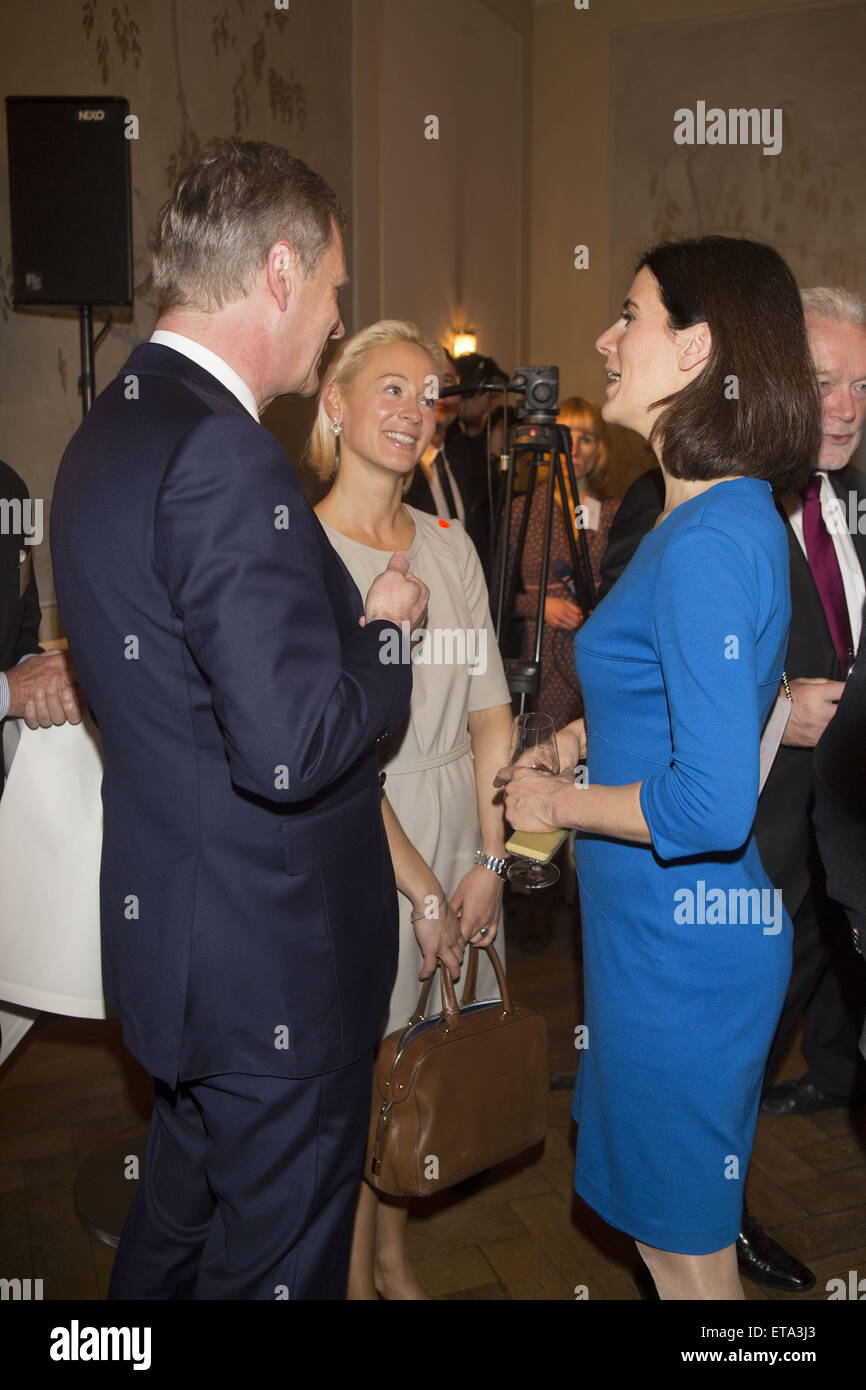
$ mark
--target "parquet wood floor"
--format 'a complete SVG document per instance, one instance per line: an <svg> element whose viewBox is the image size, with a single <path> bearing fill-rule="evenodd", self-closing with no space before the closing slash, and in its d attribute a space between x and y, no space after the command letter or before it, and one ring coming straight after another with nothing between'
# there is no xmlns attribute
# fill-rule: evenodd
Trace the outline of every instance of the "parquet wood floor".
<svg viewBox="0 0 866 1390"><path fill-rule="evenodd" d="M512 897L506 934L509 977L514 996L547 1014L550 1033L550 1067L556 1088L550 1091L549 1131L543 1147L440 1196L414 1205L410 1225L410 1251L419 1279L431 1298L444 1300L571 1300L582 1286L591 1300L636 1300L643 1297L635 1276L640 1266L631 1240L608 1227L573 1194L574 1127L570 1117L572 1079L577 1065L573 1031L581 1016L581 976L572 905L551 893L546 904ZM101 1142L144 1121L150 1110L151 1082L122 1047L118 1024L43 1016L0 1070L0 1276L43 1279L44 1299L104 1299L115 1252L85 1231L73 1208L73 1185L80 1162ZM746 1283L748 1299L827 1299L826 1282L854 1270L866 1277L866 1111L835 1110L786 1119L760 1116L749 1182L750 1209L779 1241L813 1268L818 1282L808 1295L784 1295ZM799 1076L804 1063L794 1044L780 1075Z"/></svg>

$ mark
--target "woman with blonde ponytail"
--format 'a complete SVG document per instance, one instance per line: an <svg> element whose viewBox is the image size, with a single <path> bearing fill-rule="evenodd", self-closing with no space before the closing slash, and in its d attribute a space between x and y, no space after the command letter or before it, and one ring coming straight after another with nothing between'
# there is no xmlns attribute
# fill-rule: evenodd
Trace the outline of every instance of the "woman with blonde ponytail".
<svg viewBox="0 0 866 1390"><path fill-rule="evenodd" d="M413 692L407 721L381 749L380 765L386 776L382 806L400 899L400 943L398 973L383 1034L404 1026L416 1006L420 981L434 974L438 959L456 981L466 964L465 943L487 946L497 937L504 880L495 869L476 862L476 852L493 861L506 853L503 808L492 778L508 757L511 716L510 698L490 618L488 595L478 555L459 521L430 515L403 504L403 485L433 437L443 351L412 323L385 319L344 342L324 376L307 456L331 488L315 509L326 533L363 593L383 566L383 552L408 551L411 568L431 590L425 627L382 646L381 659L413 662ZM355 1225L348 1299L422 1299L426 1297L410 1266L406 1244L408 1204L381 1197L362 1179ZM487 960L479 962L479 997L496 992L495 977ZM430 1013L439 1006L431 993Z"/></svg>

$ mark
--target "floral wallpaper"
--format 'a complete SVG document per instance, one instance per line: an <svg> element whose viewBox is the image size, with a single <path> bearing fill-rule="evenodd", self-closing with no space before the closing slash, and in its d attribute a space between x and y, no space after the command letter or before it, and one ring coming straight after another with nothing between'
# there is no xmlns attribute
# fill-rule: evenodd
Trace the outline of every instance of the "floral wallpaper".
<svg viewBox="0 0 866 1390"><path fill-rule="evenodd" d="M331 181L347 208L351 201L351 0L221 0L42 0L39 6L14 6L4 22L4 44L0 61L3 95L124 95L140 126L131 150L135 303L131 315L119 312L96 354L97 392L119 370L132 348L152 332L156 309L150 282L150 249L155 216L189 157L213 135L234 135L283 143ZM0 154L0 456L24 477L34 497L43 497L49 517L54 474L66 443L80 421L78 321L74 312L31 313L13 310L6 140L3 135ZM34 553L47 638L58 633L47 539Z"/></svg>

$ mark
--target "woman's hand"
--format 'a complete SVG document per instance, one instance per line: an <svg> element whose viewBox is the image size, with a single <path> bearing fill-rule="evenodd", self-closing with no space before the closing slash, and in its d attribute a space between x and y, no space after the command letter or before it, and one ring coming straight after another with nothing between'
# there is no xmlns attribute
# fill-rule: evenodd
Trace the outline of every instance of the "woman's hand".
<svg viewBox="0 0 866 1390"><path fill-rule="evenodd" d="M536 833L543 833L564 827L562 804L563 795L574 789L572 773L556 776L529 768L518 766L507 766L498 771L494 785L504 787L504 794L506 818L515 830Z"/></svg>
<svg viewBox="0 0 866 1390"><path fill-rule="evenodd" d="M585 719L581 718L572 722L556 732L556 737L560 760L560 771L565 771L574 769L585 762L587 749L587 737Z"/></svg>
<svg viewBox="0 0 866 1390"><path fill-rule="evenodd" d="M434 915L427 916L424 903L415 910L425 913L413 921L416 939L423 956L423 966L418 978L423 982L434 974L439 960L448 972L453 982L459 979L465 947L460 921L446 896Z"/></svg>
<svg viewBox="0 0 866 1390"><path fill-rule="evenodd" d="M504 882L500 875L482 865L475 865L461 880L452 896L451 905L455 912L460 913L460 928L464 940L480 947L488 947L497 936ZM488 929L485 936L480 935L482 928Z"/></svg>
<svg viewBox="0 0 866 1390"><path fill-rule="evenodd" d="M561 597L549 597L545 599L544 612L544 620L546 625L553 628L574 631L582 624L584 616L582 610L569 599Z"/></svg>

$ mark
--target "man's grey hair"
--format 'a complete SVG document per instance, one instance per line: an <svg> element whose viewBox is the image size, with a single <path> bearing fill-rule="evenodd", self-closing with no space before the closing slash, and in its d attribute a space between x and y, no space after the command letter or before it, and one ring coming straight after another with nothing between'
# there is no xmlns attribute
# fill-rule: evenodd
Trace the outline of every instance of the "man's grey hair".
<svg viewBox="0 0 866 1390"><path fill-rule="evenodd" d="M265 142L218 138L200 150L180 176L174 191L159 213L154 242L153 277L160 315L180 306L212 312L249 294L273 244L284 239L294 246L304 276L314 276L332 236L332 222L342 229L347 217L336 195L322 177L285 149Z"/></svg>
<svg viewBox="0 0 866 1390"><path fill-rule="evenodd" d="M804 312L838 320L846 320L858 326L866 327L866 301L858 294L841 287L815 287L800 291Z"/></svg>

